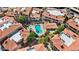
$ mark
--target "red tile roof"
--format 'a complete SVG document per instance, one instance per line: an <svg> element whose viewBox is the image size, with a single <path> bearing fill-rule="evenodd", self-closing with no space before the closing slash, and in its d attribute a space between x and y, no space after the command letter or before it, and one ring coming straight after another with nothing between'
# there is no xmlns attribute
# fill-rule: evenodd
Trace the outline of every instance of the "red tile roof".
<svg viewBox="0 0 79 59"><path fill-rule="evenodd" d="M41 14L41 9L37 8L33 8L31 16L33 18L40 18Z"/></svg>
<svg viewBox="0 0 79 59"><path fill-rule="evenodd" d="M65 18L66 17L61 16L57 16L49 14L49 13L45 11L41 14L44 16L50 18L54 20L62 21L63 22Z"/></svg>
<svg viewBox="0 0 79 59"><path fill-rule="evenodd" d="M21 33L21 34L24 40L25 40L25 42L28 37L30 33L29 31L23 28L21 31L20 29Z"/></svg>
<svg viewBox="0 0 79 59"><path fill-rule="evenodd" d="M17 7L15 8L17 12L20 12L21 8L19 7Z"/></svg>
<svg viewBox="0 0 79 59"><path fill-rule="evenodd" d="M23 43L24 41L27 42L27 39L30 33L29 31L23 28L23 29L17 31L20 31L21 35L22 39L23 38ZM20 42L22 40L21 38L21 40L17 41ZM12 39L11 38L11 40L12 40Z"/></svg>
<svg viewBox="0 0 79 59"><path fill-rule="evenodd" d="M44 46L44 44L39 44L32 46L33 48L34 46L35 51L47 51L47 50ZM19 49L16 51L28 51L26 50L30 48L30 47L26 47L24 48Z"/></svg>
<svg viewBox="0 0 79 59"><path fill-rule="evenodd" d="M3 17L2 18L8 21L12 21L16 22L14 18L12 17L5 16Z"/></svg>
<svg viewBox="0 0 79 59"><path fill-rule="evenodd" d="M28 7L25 9L26 10L22 12L23 14L29 16L30 13L32 9L32 7Z"/></svg>
<svg viewBox="0 0 79 59"><path fill-rule="evenodd" d="M8 11L5 13L3 14L6 16L14 16L14 12Z"/></svg>
<svg viewBox="0 0 79 59"><path fill-rule="evenodd" d="M18 23L12 18L5 16L6 17L2 17L7 20L8 18L8 21L12 21L13 23L13 25L7 29L3 30L4 31L0 30L0 39L10 34L18 29L22 27L23 26L19 23ZM4 21L4 23L5 23L5 22Z"/></svg>
<svg viewBox="0 0 79 59"><path fill-rule="evenodd" d="M46 23L46 29L53 29L57 28L57 27L56 23Z"/></svg>
<svg viewBox="0 0 79 59"><path fill-rule="evenodd" d="M54 36L51 40L52 41L54 46L58 49L62 51L70 51L75 50L79 50L79 45L78 47L79 43L79 35L78 35L71 31L67 29L64 29L63 33L64 32L66 34L72 35L71 36L75 41L69 46L65 46L67 45L63 44L63 42L59 36L58 34ZM62 45L64 48L61 48Z"/></svg>
<svg viewBox="0 0 79 59"><path fill-rule="evenodd" d="M47 51L47 50L44 46L44 44L40 44L32 46L34 47L36 51Z"/></svg>
<svg viewBox="0 0 79 59"><path fill-rule="evenodd" d="M79 25L73 20L71 19L66 22L70 25L70 26L74 28L78 31L79 31Z"/></svg>
<svg viewBox="0 0 79 59"><path fill-rule="evenodd" d="M2 38L8 35L14 31L15 31L22 26L22 25L18 23L18 24L13 25L7 29L3 30L4 31L0 30L0 38Z"/></svg>
<svg viewBox="0 0 79 59"><path fill-rule="evenodd" d="M9 39L5 40L3 44L2 44L4 48L11 51L15 49L17 46L17 44L13 41L8 38Z"/></svg>

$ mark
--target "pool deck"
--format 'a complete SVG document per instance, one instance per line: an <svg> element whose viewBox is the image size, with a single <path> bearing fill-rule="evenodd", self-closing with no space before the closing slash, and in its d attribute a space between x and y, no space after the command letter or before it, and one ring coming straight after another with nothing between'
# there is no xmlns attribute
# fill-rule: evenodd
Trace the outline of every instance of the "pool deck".
<svg viewBox="0 0 79 59"><path fill-rule="evenodd" d="M37 33L35 27L35 25L31 25L27 28L28 30L32 29L38 36L45 35L43 34L47 31L46 30L43 24L40 24L42 32L41 33ZM36 23L36 25L37 25L37 24Z"/></svg>

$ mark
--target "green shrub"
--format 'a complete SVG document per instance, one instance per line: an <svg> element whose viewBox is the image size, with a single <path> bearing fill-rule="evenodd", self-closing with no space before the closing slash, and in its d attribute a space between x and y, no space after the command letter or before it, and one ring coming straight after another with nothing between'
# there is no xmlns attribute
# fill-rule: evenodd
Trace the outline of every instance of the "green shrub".
<svg viewBox="0 0 79 59"><path fill-rule="evenodd" d="M26 21L27 17L25 16L20 15L17 20L18 22L23 23Z"/></svg>
<svg viewBox="0 0 79 59"><path fill-rule="evenodd" d="M28 41L27 39L28 43L32 43L34 39L35 41L36 37L38 37L36 33L35 32L31 32L28 38L27 37Z"/></svg>

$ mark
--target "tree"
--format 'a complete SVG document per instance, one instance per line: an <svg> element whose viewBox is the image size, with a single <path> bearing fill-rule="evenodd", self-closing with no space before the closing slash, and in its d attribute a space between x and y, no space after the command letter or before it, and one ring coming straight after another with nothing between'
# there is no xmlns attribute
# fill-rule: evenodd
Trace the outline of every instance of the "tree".
<svg viewBox="0 0 79 59"><path fill-rule="evenodd" d="M25 23L27 18L26 16L20 15L17 20L17 21L21 23Z"/></svg>
<svg viewBox="0 0 79 59"><path fill-rule="evenodd" d="M31 43L38 37L36 33L35 32L31 32L29 36L27 41L28 41L29 44L33 44Z"/></svg>
<svg viewBox="0 0 79 59"><path fill-rule="evenodd" d="M45 43L49 41L49 37L47 36L43 37L40 37L42 38L38 40L38 43Z"/></svg>
<svg viewBox="0 0 79 59"><path fill-rule="evenodd" d="M61 24L54 32L53 34L57 34L61 32L62 30L63 32L64 27L65 29L64 24Z"/></svg>
<svg viewBox="0 0 79 59"><path fill-rule="evenodd" d="M47 36L45 36L44 40L44 44L45 43L49 41L49 37Z"/></svg>

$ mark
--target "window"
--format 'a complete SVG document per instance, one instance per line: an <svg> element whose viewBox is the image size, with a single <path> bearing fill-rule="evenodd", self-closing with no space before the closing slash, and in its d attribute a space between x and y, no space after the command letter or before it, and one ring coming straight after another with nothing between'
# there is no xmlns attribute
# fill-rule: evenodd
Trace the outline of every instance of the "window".
<svg viewBox="0 0 79 59"><path fill-rule="evenodd" d="M4 43L7 44L7 41Z"/></svg>
<svg viewBox="0 0 79 59"><path fill-rule="evenodd" d="M6 29L8 28L4 28L4 30Z"/></svg>
<svg viewBox="0 0 79 59"><path fill-rule="evenodd" d="M65 34L69 37L72 37L68 34Z"/></svg>
<svg viewBox="0 0 79 59"><path fill-rule="evenodd" d="M77 27L79 26L77 25L76 25Z"/></svg>
<svg viewBox="0 0 79 59"><path fill-rule="evenodd" d="M27 51L31 51L36 49L33 47L29 47L31 48L27 49Z"/></svg>
<svg viewBox="0 0 79 59"><path fill-rule="evenodd" d="M65 46L61 45L61 48L64 49L64 47Z"/></svg>
<svg viewBox="0 0 79 59"><path fill-rule="evenodd" d="M76 37L78 36L74 35L72 36Z"/></svg>

